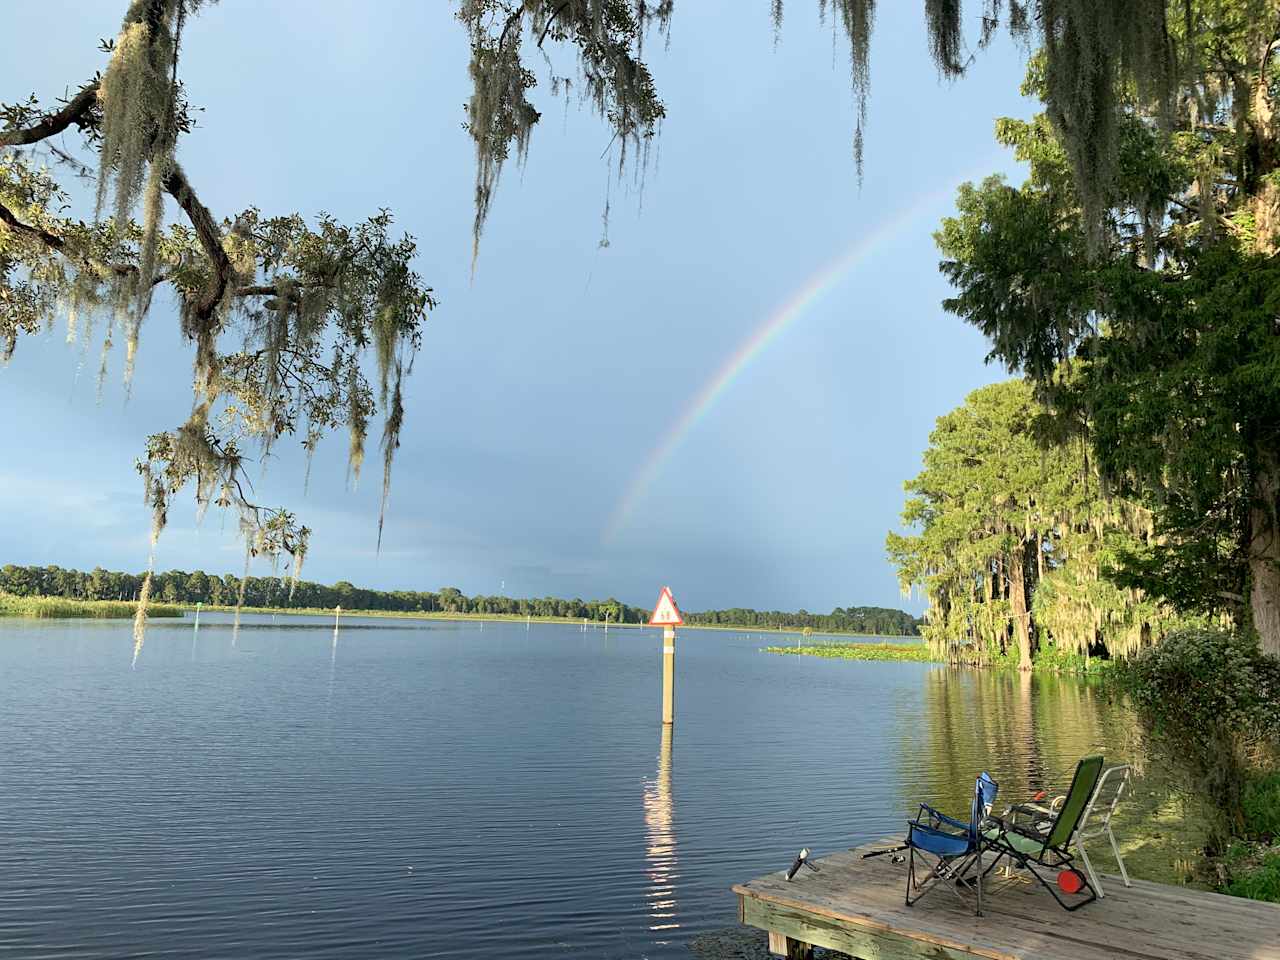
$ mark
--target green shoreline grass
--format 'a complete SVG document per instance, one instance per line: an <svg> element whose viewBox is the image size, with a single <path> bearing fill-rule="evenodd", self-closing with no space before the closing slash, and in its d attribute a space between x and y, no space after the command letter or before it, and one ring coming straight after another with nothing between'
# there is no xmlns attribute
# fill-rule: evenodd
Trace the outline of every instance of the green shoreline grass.
<svg viewBox="0 0 1280 960"><path fill-rule="evenodd" d="M48 619L132 619L136 613L137 603L132 601L82 600L54 597L22 597L0 594L0 617ZM176 618L182 616L182 609L174 604L148 604L148 618Z"/></svg>
<svg viewBox="0 0 1280 960"><path fill-rule="evenodd" d="M835 644L783 646L776 645L763 648L761 652L850 660L917 662L944 665L949 661L932 653L924 641L891 643L839 643ZM1077 655L1055 655L1052 650L1033 658L1032 670L1037 673L1069 674L1084 678L1101 678L1113 668L1113 662L1096 658L1086 659ZM1016 657L1008 656L983 664L960 663L955 665L980 669L1017 670Z"/></svg>

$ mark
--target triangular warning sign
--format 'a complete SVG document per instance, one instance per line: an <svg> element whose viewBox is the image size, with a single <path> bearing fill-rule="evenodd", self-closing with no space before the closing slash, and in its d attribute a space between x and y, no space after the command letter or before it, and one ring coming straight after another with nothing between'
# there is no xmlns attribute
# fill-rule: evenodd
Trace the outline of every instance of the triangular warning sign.
<svg viewBox="0 0 1280 960"><path fill-rule="evenodd" d="M684 621L669 587L664 586L649 622L653 626L674 626L683 625Z"/></svg>

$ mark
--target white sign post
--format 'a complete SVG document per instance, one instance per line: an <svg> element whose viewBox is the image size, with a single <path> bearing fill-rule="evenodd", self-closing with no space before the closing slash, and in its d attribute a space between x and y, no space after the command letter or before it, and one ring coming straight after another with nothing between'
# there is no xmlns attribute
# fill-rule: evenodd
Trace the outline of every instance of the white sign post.
<svg viewBox="0 0 1280 960"><path fill-rule="evenodd" d="M650 626L663 626L663 678L662 721L664 725L672 724L674 716L674 679L675 627L684 623L683 619L669 587L664 586L650 620Z"/></svg>

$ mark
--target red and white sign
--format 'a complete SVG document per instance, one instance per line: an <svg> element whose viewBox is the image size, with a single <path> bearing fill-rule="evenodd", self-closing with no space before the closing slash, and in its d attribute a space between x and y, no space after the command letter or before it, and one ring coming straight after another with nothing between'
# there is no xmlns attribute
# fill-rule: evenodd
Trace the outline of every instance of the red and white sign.
<svg viewBox="0 0 1280 960"><path fill-rule="evenodd" d="M650 626L674 626L683 625L684 621L669 587L664 586L649 622Z"/></svg>

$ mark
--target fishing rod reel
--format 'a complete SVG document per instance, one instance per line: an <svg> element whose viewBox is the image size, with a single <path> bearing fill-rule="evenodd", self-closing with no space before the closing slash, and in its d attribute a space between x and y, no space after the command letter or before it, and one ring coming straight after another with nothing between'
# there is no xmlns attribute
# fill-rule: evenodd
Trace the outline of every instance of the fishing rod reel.
<svg viewBox="0 0 1280 960"><path fill-rule="evenodd" d="M867 859L886 855L890 855L891 862L896 863L904 862L906 858L901 853L901 851L907 850L909 845L905 843L896 846L869 851L861 854L861 859ZM855 851L861 848L856 847L850 849Z"/></svg>
<svg viewBox="0 0 1280 960"><path fill-rule="evenodd" d="M815 872L820 872L819 867L809 860L810 850L806 847L801 850L793 863L784 876L789 883L800 870L802 866L806 866L811 870Z"/></svg>

